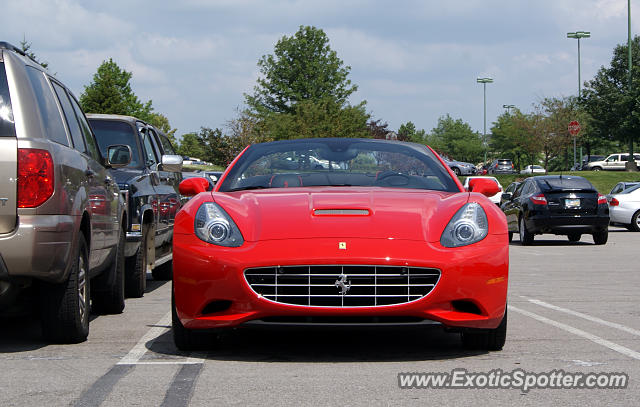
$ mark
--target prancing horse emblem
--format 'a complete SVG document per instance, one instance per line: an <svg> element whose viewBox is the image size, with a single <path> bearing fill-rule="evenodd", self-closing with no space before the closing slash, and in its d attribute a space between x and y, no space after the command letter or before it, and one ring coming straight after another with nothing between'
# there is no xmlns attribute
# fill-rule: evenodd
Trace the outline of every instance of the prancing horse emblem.
<svg viewBox="0 0 640 407"><path fill-rule="evenodd" d="M348 279L347 275L341 274L338 280L336 280L335 285L336 287L340 289L340 293L344 296L350 289L351 288L351 284L348 280Z"/></svg>

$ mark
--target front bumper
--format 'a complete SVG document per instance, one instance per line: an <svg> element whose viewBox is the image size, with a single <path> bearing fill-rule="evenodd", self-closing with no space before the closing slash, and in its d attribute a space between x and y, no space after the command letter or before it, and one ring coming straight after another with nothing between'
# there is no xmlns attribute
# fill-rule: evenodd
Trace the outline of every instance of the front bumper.
<svg viewBox="0 0 640 407"><path fill-rule="evenodd" d="M193 235L174 235L173 262L175 305L178 317L187 329L208 329L234 327L246 322L273 317L397 317L409 317L439 322L449 327L472 328L495 328L500 322L505 311L508 277L508 248L506 235L490 235L481 242L461 248L448 249L434 243L378 239L294 239L278 241L247 242L240 248L225 248L205 243ZM248 268L293 265L311 265L315 264L386 265L434 268L441 270L441 278L431 292L421 299L403 304L372 307L311 307L278 303L260 297L247 285L243 271ZM205 314L201 313L209 303L220 301L230 305L222 311ZM456 308L452 301L463 301L477 306L477 312ZM338 240L345 240L347 250L339 248Z"/></svg>

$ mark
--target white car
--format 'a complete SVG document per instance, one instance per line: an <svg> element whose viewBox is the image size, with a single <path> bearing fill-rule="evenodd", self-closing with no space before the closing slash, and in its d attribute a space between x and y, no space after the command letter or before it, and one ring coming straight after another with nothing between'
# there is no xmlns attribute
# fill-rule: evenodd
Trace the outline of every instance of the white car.
<svg viewBox="0 0 640 407"><path fill-rule="evenodd" d="M640 232L640 183L619 193L611 195L608 198L610 217L610 223L622 225L633 231Z"/></svg>
<svg viewBox="0 0 640 407"><path fill-rule="evenodd" d="M628 153L613 153L615 154L610 154L607 158L601 161L596 161L588 163L586 167L587 170L599 171L604 170L625 170L625 166L627 161L628 161L629 155ZM634 153L634 158L637 164L640 165L640 153Z"/></svg>
<svg viewBox="0 0 640 407"><path fill-rule="evenodd" d="M546 171L542 166L536 165L529 165L524 168L524 169L520 171L520 174L532 174L541 173L545 175Z"/></svg>
<svg viewBox="0 0 640 407"><path fill-rule="evenodd" d="M469 188L469 181L475 178L484 178L493 180L499 187L500 188L500 192L499 192L495 195L488 198L489 200L499 206L501 201L501 197L503 192L503 188L499 181L494 177L490 176L468 176L470 177L466 177L464 181L463 186L468 192Z"/></svg>

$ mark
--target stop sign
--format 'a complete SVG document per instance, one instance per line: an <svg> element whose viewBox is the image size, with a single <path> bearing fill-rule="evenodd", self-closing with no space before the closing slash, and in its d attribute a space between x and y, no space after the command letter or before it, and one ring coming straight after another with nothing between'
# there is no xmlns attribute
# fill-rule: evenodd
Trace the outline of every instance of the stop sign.
<svg viewBox="0 0 640 407"><path fill-rule="evenodd" d="M572 136L576 136L580 131L581 130L580 125L578 121L571 121L568 126L568 130L569 132Z"/></svg>

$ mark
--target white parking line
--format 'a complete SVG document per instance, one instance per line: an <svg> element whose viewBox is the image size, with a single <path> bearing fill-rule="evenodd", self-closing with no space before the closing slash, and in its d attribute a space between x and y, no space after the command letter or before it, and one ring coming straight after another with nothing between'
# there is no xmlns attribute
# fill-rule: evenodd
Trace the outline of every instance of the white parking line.
<svg viewBox="0 0 640 407"><path fill-rule="evenodd" d="M148 346L154 343L156 339L169 330L168 326L171 324L171 312L169 312L161 318L139 341L116 365L157 365L161 364L170 365L174 365L197 364L204 363L204 355L197 354L193 354L185 360L179 360L171 361L167 360L163 361L145 361L141 362L140 360L148 350Z"/></svg>
<svg viewBox="0 0 640 407"><path fill-rule="evenodd" d="M608 321L579 312L575 311L565 308L561 307L539 300L525 297L521 296L521 297L526 299L530 302L537 305L575 316L594 322L616 329L638 336L640 336L640 331L626 326L624 325Z"/></svg>
<svg viewBox="0 0 640 407"><path fill-rule="evenodd" d="M171 312L169 312L161 318L139 341L117 364L122 365L137 364L147 351L148 349L146 345L150 342L151 344L161 335L167 330L166 326L171 323Z"/></svg>
<svg viewBox="0 0 640 407"><path fill-rule="evenodd" d="M573 334L584 338L622 354L635 359L640 360L640 353L602 338L597 336L573 327L547 318L537 314L517 308L511 305L507 306L511 310L539 321L558 328Z"/></svg>

